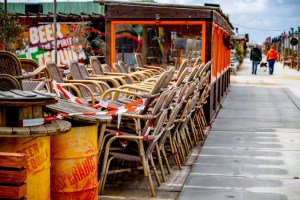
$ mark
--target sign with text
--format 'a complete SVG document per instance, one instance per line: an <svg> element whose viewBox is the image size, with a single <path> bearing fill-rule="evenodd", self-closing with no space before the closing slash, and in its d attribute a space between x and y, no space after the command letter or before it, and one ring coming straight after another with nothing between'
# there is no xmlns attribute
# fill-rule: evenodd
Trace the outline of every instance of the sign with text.
<svg viewBox="0 0 300 200"><path fill-rule="evenodd" d="M26 49L17 51L16 54L21 58L28 58L33 59L37 61L39 65L43 65L48 61L54 61L54 57L55 53L54 48L54 28L53 24L45 24L47 25L42 25L30 27L23 35L23 43ZM66 65L70 59L75 59L82 63L86 59L86 55L84 49L81 44L78 43L78 39L76 36L72 36L71 32L73 24L72 25L61 23L57 23L57 63L61 65Z"/></svg>

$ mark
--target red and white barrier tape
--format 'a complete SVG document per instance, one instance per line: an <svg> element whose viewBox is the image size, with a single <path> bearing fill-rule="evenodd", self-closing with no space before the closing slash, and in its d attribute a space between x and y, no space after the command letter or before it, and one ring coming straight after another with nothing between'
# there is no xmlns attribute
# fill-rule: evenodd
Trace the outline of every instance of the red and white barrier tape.
<svg viewBox="0 0 300 200"><path fill-rule="evenodd" d="M44 124L50 122L54 120L61 119L65 119L63 118L77 115L92 116L99 115L97 116L110 115L115 115L115 114L119 115L123 113L129 113L139 111L145 108L141 107L137 107L135 108L121 109L109 111L91 112L82 112L65 114L61 113L56 116L42 118L30 119L25 119L19 120L19 125L20 127L35 126Z"/></svg>
<svg viewBox="0 0 300 200"><path fill-rule="evenodd" d="M79 98L75 96L65 89L60 86L54 79L53 82L54 89L56 93L56 94L60 96L61 93L66 99L79 104L84 104Z"/></svg>

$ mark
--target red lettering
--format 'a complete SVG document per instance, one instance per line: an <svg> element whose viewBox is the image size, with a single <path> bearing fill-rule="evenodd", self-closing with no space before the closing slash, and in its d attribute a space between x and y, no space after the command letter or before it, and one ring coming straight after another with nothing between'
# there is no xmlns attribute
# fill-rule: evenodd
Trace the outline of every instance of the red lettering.
<svg viewBox="0 0 300 200"><path fill-rule="evenodd" d="M30 159L30 163L32 168L33 168L33 170L37 168L37 165L35 159Z"/></svg>
<svg viewBox="0 0 300 200"><path fill-rule="evenodd" d="M39 155L35 157L37 166L38 168L42 163L42 159L41 155Z"/></svg>
<svg viewBox="0 0 300 200"><path fill-rule="evenodd" d="M73 179L71 175L67 175L67 177L70 183L70 185L74 185L76 182L74 178Z"/></svg>
<svg viewBox="0 0 300 200"><path fill-rule="evenodd" d="M53 175L52 177L54 181L52 181L56 184L51 184L51 185L54 189L52 190L57 191L58 191L63 189L67 187L67 186L64 180L63 175Z"/></svg>
<svg viewBox="0 0 300 200"><path fill-rule="evenodd" d="M88 173L86 174L81 165L82 164L77 164L77 167L81 178L79 179L81 180L88 176Z"/></svg>
<svg viewBox="0 0 300 200"><path fill-rule="evenodd" d="M31 146L28 146L28 149L31 157L35 155L35 151L34 150L33 145L29 145Z"/></svg>
<svg viewBox="0 0 300 200"><path fill-rule="evenodd" d="M92 173L91 172L89 164L87 159L83 161L84 172L85 171L87 175L88 177L88 174Z"/></svg>
<svg viewBox="0 0 300 200"><path fill-rule="evenodd" d="M31 172L33 170L30 166L29 161L27 158L26 165L27 172Z"/></svg>
<svg viewBox="0 0 300 200"><path fill-rule="evenodd" d="M80 181L80 179L81 181L80 176L77 170L75 169L77 168L73 168L73 176L75 180L76 183Z"/></svg>
<svg viewBox="0 0 300 200"><path fill-rule="evenodd" d="M93 157L89 157L88 159L90 167L91 167L91 171L94 171L96 168L96 163L94 162L94 158Z"/></svg>
<svg viewBox="0 0 300 200"><path fill-rule="evenodd" d="M36 153L39 153L40 152L38 147L37 143L35 143L32 145Z"/></svg>

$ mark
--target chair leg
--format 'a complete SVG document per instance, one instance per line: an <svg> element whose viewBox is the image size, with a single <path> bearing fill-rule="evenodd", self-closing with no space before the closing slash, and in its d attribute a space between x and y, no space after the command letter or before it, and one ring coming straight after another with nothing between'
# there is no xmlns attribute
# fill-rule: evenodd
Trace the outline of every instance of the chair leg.
<svg viewBox="0 0 300 200"><path fill-rule="evenodd" d="M200 119L198 113L195 118L196 123L196 127L198 131L200 138L200 140L204 140L204 134Z"/></svg>
<svg viewBox="0 0 300 200"><path fill-rule="evenodd" d="M153 159L153 157L151 154L150 159L150 163L156 179L158 186L161 186L161 183L156 169L155 166ZM149 174L147 175L151 177L150 171L146 172ZM147 164L148 164L148 162L144 163Z"/></svg>
<svg viewBox="0 0 300 200"><path fill-rule="evenodd" d="M199 138L197 133L196 132L197 128L196 130L195 124L193 118L191 118L190 121L191 129L195 143L196 146L199 146Z"/></svg>
<svg viewBox="0 0 300 200"><path fill-rule="evenodd" d="M168 161L166 151L165 153L165 149L163 146L161 150L162 154L163 157L167 168L168 174L171 174L171 171L170 166Z"/></svg>
<svg viewBox="0 0 300 200"><path fill-rule="evenodd" d="M183 155L187 155L185 156L189 155L189 150L186 137L185 132L183 129L180 134L181 138L181 139L183 143L185 154Z"/></svg>
<svg viewBox="0 0 300 200"><path fill-rule="evenodd" d="M171 153L173 154L174 158L175 161L177 166L178 166L179 170L182 170L182 168L180 160L178 153L178 147L175 141L175 139L173 140L172 136L169 136L169 138L171 149Z"/></svg>
<svg viewBox="0 0 300 200"><path fill-rule="evenodd" d="M207 126L206 118L205 117L203 109L201 107L201 118L203 122L204 128L208 127Z"/></svg>
<svg viewBox="0 0 300 200"><path fill-rule="evenodd" d="M100 178L98 186L99 194L103 194L105 185L106 179L110 164L113 159L113 157L109 158L111 159L108 159L106 166L102 166L102 170L100 176Z"/></svg>
<svg viewBox="0 0 300 200"><path fill-rule="evenodd" d="M183 144L183 141L182 141L180 136L178 132L177 133L176 141L178 146L179 152L178 150L180 158L181 159L181 163L185 163L185 156Z"/></svg>
<svg viewBox="0 0 300 200"><path fill-rule="evenodd" d="M156 196L153 183L150 171L149 163L147 161L146 163L146 168L148 176L148 180L150 188L150 190L153 198L154 197Z"/></svg>
<svg viewBox="0 0 300 200"><path fill-rule="evenodd" d="M162 181L165 182L166 180L164 169L161 156L160 151L158 145L157 143L155 148L156 148L157 157L158 161L162 176Z"/></svg>
<svg viewBox="0 0 300 200"><path fill-rule="evenodd" d="M187 144L189 149L189 154L190 152L193 147L193 143L191 138L191 134L189 130L187 124L185 128L184 127L185 132L184 130L187 140Z"/></svg>

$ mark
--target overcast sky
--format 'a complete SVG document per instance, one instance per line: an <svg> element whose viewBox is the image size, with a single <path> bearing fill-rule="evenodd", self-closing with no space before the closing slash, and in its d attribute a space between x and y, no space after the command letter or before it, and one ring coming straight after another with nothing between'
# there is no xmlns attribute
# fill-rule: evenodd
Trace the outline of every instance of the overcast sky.
<svg viewBox="0 0 300 200"><path fill-rule="evenodd" d="M234 26L238 28L238 33L249 33L250 42L258 43L262 43L267 37L271 36L272 38L280 35L285 29L287 33L291 28L298 29L298 26L300 26L300 0L156 0L156 2L163 3L190 4L188 5L204 5L204 3L208 3L219 4L224 13L229 15L229 19Z"/></svg>

